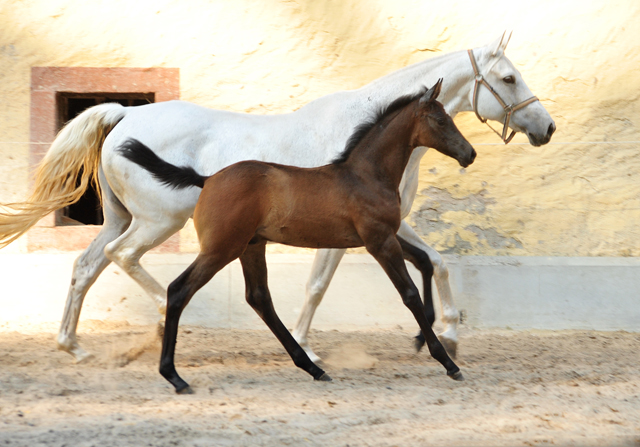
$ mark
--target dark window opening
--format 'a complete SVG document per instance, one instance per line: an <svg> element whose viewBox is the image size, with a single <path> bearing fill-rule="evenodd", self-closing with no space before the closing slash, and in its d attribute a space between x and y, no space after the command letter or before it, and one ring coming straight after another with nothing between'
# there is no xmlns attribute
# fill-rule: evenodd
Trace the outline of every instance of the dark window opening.
<svg viewBox="0 0 640 447"><path fill-rule="evenodd" d="M137 106L155 102L155 93L89 93L85 94L71 93L58 93L56 97L57 107L57 127L58 131L69 121L88 108L99 104L113 102L119 103L124 106ZM102 225L104 221L102 209L95 189L91 185L78 202L57 212L56 217L56 225Z"/></svg>

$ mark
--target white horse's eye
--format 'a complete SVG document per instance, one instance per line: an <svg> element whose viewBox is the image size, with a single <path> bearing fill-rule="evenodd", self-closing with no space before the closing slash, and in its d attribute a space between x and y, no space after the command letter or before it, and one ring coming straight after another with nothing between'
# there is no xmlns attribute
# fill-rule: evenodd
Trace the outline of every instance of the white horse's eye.
<svg viewBox="0 0 640 447"><path fill-rule="evenodd" d="M503 81L508 84L514 84L515 82L515 77L511 75L510 75L503 78Z"/></svg>

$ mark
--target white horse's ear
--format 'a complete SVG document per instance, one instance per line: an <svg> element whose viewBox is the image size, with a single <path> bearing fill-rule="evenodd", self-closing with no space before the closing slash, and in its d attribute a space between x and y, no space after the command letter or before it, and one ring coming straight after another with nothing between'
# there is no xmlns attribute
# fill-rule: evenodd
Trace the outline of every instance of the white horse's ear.
<svg viewBox="0 0 640 447"><path fill-rule="evenodd" d="M489 45L488 46L489 50L489 54L493 57L499 57L503 55L507 45L508 44L512 34L511 30L504 32L502 36Z"/></svg>
<svg viewBox="0 0 640 447"><path fill-rule="evenodd" d="M423 96L420 100L421 105L422 104L431 101L436 100L436 99L440 93L443 80L444 79L440 78Z"/></svg>

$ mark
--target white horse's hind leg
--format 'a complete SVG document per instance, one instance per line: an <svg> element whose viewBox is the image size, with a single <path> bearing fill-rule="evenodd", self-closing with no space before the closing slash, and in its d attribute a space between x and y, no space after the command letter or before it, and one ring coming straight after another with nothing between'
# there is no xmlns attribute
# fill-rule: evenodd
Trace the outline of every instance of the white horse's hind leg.
<svg viewBox="0 0 640 447"><path fill-rule="evenodd" d="M455 358L457 351L458 339L457 326L459 322L459 312L454 303L449 282L449 274L448 269L441 255L434 249L426 244L415 232L408 223L403 220L399 229L398 235L408 242L426 252L429 257L434 268L434 278L438 291L440 306L440 315L444 330L439 336L441 342L450 354Z"/></svg>
<svg viewBox="0 0 640 447"><path fill-rule="evenodd" d="M87 292L110 262L104 254L104 247L123 233L130 224L131 216L117 200L108 188L103 188L104 208L105 220L102 229L86 250L78 257L74 264L72 277L57 340L58 348L73 355L78 363L89 359L93 356L80 347L77 341L76 333L82 305ZM106 182L101 176L101 184L106 186Z"/></svg>
<svg viewBox="0 0 640 447"><path fill-rule="evenodd" d="M131 224L125 233L105 247L105 256L120 267L133 279L137 282L154 301L158 307L159 314L164 314L166 310L166 288L162 287L139 263L140 258L148 251L163 242L182 227L186 221L172 222L167 217L166 222L149 222L142 219L134 218Z"/></svg>
<svg viewBox="0 0 640 447"><path fill-rule="evenodd" d="M80 347L77 341L76 333L82 305L87 292L102 272L110 263L104 254L104 247L110 242L119 236L124 230L117 227L111 227L104 226L96 238L74 263L73 272L60 329L57 340L58 348L72 354L78 363L89 359L93 356Z"/></svg>
<svg viewBox="0 0 640 447"><path fill-rule="evenodd" d="M322 300L334 274L346 250L342 249L319 249L316 253L312 267L311 274L306 287L306 296L303 308L298 319L293 333L293 337L305 351L311 360L314 362L322 360L311 349L308 342L308 334L311 323L316 310Z"/></svg>

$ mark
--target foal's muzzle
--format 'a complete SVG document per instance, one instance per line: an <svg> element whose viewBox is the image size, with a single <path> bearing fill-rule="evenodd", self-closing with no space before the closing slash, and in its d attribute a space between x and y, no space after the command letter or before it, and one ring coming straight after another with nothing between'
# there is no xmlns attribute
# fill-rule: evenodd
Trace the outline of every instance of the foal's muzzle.
<svg viewBox="0 0 640 447"><path fill-rule="evenodd" d="M460 165L464 168L465 168L472 164L474 161L477 155L476 151L472 147L472 149L466 160L458 160Z"/></svg>

